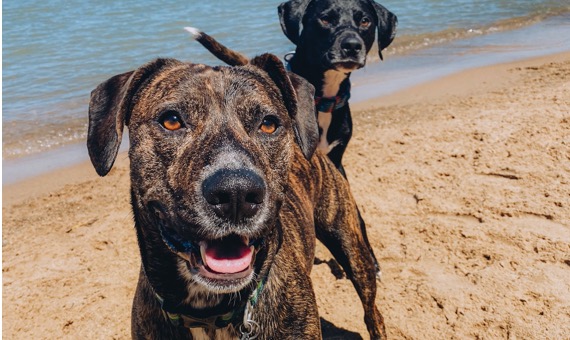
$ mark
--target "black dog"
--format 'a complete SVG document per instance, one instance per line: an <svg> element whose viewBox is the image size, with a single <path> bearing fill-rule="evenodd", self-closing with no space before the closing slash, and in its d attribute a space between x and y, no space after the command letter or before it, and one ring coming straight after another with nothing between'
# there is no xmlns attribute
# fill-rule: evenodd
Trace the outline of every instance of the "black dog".
<svg viewBox="0 0 570 340"><path fill-rule="evenodd" d="M352 121L348 101L350 94L350 73L365 66L367 52L371 50L377 30L378 51L381 59L381 51L393 42L397 24L397 17L385 8L372 0L291 0L280 5L278 9L281 26L284 33L296 46L295 54L288 60L290 68L293 72L307 79L316 89L315 101L317 106L319 127L321 132L319 148L324 151L343 174L342 157L352 134Z"/></svg>
<svg viewBox="0 0 570 340"><path fill-rule="evenodd" d="M377 32L378 52L382 60L382 50L389 46L395 37L398 18L384 7L372 0L290 0L279 5L278 10L281 26L284 33L296 46L296 51L288 60L290 70L308 80L316 88L315 99L320 138L318 147L327 155L342 174L347 177L341 161L352 134L352 120L348 103L351 87L349 78L352 71L364 67L367 55L373 45L376 31ZM377 277L381 278L381 270L368 239L364 220L358 212L362 235L375 263Z"/></svg>

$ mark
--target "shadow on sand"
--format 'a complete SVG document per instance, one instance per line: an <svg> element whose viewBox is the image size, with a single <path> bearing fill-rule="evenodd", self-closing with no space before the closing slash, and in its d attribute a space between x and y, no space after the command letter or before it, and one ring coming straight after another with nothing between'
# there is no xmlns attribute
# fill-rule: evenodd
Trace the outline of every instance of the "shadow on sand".
<svg viewBox="0 0 570 340"><path fill-rule="evenodd" d="M360 340L364 339L359 334L345 329L339 328L332 323L320 317L322 335L323 339L332 340ZM331 272L337 280L342 279L346 276L342 268L335 259L326 260L322 260L318 258L315 258L314 263L316 265L321 264L325 264L330 268Z"/></svg>
<svg viewBox="0 0 570 340"><path fill-rule="evenodd" d="M363 339L360 334L336 327L335 325L321 317L321 328L323 339L332 340L361 340Z"/></svg>

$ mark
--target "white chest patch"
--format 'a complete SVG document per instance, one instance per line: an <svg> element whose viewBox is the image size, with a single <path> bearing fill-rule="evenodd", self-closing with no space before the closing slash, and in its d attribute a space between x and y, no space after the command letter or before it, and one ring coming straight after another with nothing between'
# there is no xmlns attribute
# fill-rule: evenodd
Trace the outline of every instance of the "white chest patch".
<svg viewBox="0 0 570 340"><path fill-rule="evenodd" d="M322 91L322 97L329 98L335 97L338 93L340 88L340 84L347 78L347 74L336 70L329 70L325 72ZM336 146L341 142L337 140L330 143L328 142L327 135L332 119L332 113L318 111L318 124L321 130L320 141L319 139L318 149L327 154Z"/></svg>
<svg viewBox="0 0 570 340"><path fill-rule="evenodd" d="M325 72L324 77L323 85L322 89L323 97L329 97L327 98L333 97L337 95L340 87L340 84L347 78L347 74L336 70L329 70Z"/></svg>
<svg viewBox="0 0 570 340"><path fill-rule="evenodd" d="M318 114L318 124L319 126L322 130L320 138L319 147L320 148L323 146L328 145L328 144L325 137L326 137L332 118L332 113L319 111Z"/></svg>
<svg viewBox="0 0 570 340"><path fill-rule="evenodd" d="M332 113L328 112L320 112L319 110L318 117L318 124L321 129L321 133L318 146L318 149L322 151L323 153L328 154L340 141L336 141L330 144L328 143L327 136L328 130L330 126L332 119Z"/></svg>

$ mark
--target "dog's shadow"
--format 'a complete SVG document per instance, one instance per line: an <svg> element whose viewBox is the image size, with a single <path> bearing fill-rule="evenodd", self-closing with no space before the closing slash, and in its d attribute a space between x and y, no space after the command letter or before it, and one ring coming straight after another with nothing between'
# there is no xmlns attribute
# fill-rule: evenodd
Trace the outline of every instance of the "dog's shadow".
<svg viewBox="0 0 570 340"><path fill-rule="evenodd" d="M320 319L322 335L323 339L334 340L336 339L341 340L359 340L363 339L358 333L352 332L345 329L339 328L332 323L321 317ZM326 260L322 260L318 258L315 258L314 263L315 265L322 264L326 264L330 269L333 275L337 280L342 279L346 276L342 268L335 259Z"/></svg>
<svg viewBox="0 0 570 340"><path fill-rule="evenodd" d="M321 317L320 319L322 335L323 339L332 340L361 340L363 339L360 334L343 329L336 326L332 323L328 321Z"/></svg>

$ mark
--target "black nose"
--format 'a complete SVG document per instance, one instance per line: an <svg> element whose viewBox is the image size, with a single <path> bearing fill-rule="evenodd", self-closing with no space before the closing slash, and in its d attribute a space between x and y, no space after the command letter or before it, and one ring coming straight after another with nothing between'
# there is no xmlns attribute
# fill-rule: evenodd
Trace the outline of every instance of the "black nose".
<svg viewBox="0 0 570 340"><path fill-rule="evenodd" d="M348 37L341 41L341 48L345 56L356 56L362 49L362 44L360 40L354 37Z"/></svg>
<svg viewBox="0 0 570 340"><path fill-rule="evenodd" d="M208 203L217 216L236 223L246 218L254 216L259 210L265 195L266 187L262 178L254 172L248 169L224 169L217 171L204 180L202 184L202 193Z"/></svg>

